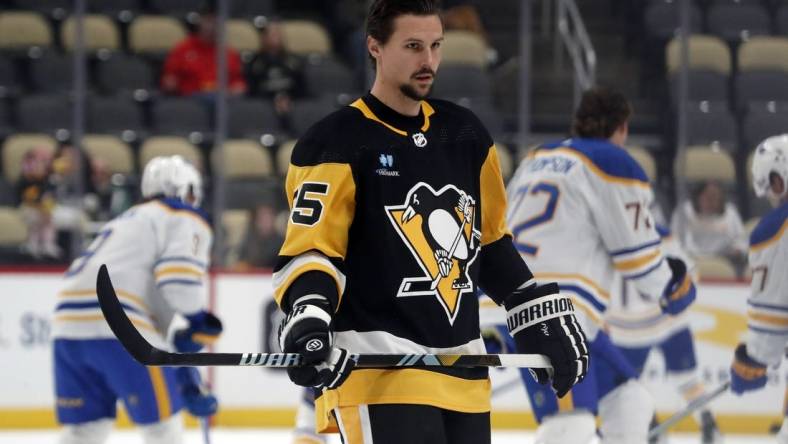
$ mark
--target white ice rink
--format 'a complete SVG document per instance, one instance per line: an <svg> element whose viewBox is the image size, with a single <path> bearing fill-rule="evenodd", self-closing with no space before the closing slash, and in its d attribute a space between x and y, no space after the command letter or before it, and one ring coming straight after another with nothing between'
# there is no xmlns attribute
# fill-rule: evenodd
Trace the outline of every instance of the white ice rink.
<svg viewBox="0 0 788 444"><path fill-rule="evenodd" d="M212 429L211 436L211 444L290 444L290 430L264 429ZM0 444L55 444L57 435L55 430L40 432L32 431L0 432ZM532 442L533 434L526 432L509 431L503 432L495 431L492 440L492 444L527 444ZM773 437L763 436L727 435L724 440L725 444L772 444L777 442ZM142 442L138 434L130 430L121 430L113 433L107 444L138 444ZM673 444L697 444L701 442L698 434L676 434L669 436L668 443ZM184 444L204 444L201 434L196 430L188 430ZM330 444L339 444L337 439Z"/></svg>

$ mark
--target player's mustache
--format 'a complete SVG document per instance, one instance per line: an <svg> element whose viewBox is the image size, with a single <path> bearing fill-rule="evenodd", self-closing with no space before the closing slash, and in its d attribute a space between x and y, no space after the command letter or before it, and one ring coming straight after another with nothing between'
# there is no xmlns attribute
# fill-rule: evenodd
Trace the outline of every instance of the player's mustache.
<svg viewBox="0 0 788 444"><path fill-rule="evenodd" d="M412 75L412 78L414 78L421 75L428 74L432 76L433 77L435 77L435 73L432 69L428 68L425 68Z"/></svg>

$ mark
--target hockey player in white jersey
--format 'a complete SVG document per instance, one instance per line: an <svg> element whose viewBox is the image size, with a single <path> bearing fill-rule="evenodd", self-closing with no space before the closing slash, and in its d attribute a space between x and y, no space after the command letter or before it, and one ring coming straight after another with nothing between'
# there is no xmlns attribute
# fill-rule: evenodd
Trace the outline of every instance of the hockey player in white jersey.
<svg viewBox="0 0 788 444"><path fill-rule="evenodd" d="M195 368L146 367L133 360L112 333L101 312L95 291L98 268L104 263L108 266L120 301L134 324L153 345L169 349L166 333L174 316L178 312L188 320L188 327L176 332L172 341L177 351L196 351L217 338L222 329L220 321L206 310L206 288L205 281L212 241L212 232L205 215L198 208L202 196L201 179L197 170L179 156L153 158L145 167L141 185L144 201L107 223L84 253L75 259L66 273L62 291L58 294L53 323L55 383L57 418L63 426L60 444L99 444L106 441L115 418L117 401L122 401L132 421L140 427L146 444L170 444L182 442L182 421L179 412L183 406L197 416L209 416L216 412L217 400L202 386Z"/></svg>
<svg viewBox="0 0 788 444"><path fill-rule="evenodd" d="M752 271L751 295L748 301L748 330L746 340L737 346L731 369L731 390L740 396L746 392L763 388L767 381L767 367L777 368L782 360L788 340L788 275L785 271L788 266L788 236L786 232L788 225L788 133L766 139L755 150L752 165L753 187L758 197L766 197L774 208L762 218L751 234L750 241L749 264ZM779 444L788 444L788 410L777 437Z"/></svg>
<svg viewBox="0 0 788 444"><path fill-rule="evenodd" d="M618 346L640 376L652 349L660 349L664 363L665 374L669 383L675 388L680 396L688 403L705 393L706 389L698 373L697 360L693 335L690 329L688 313L684 312L675 316L667 314L662 310L658 302L647 296L641 295L636 287L631 281L623 279L617 273L611 293L611 300L605 313L606 329L614 344ZM696 276L695 265L666 227L657 225L657 230L662 240L662 253L685 261L689 274ZM722 442L722 438L713 415L707 407L693 414L701 429L701 444L716 444ZM662 443L661 436L651 441Z"/></svg>
<svg viewBox="0 0 788 444"><path fill-rule="evenodd" d="M568 396L558 400L549 390L529 393L535 413L541 424L537 433L537 443L585 444L596 437L594 415L599 414L601 439L604 444L645 444L654 401L636 379L638 375L602 328L615 272L619 272L636 286L639 292L657 301L666 313L679 314L695 299L695 288L682 260L662 255L660 238L649 210L653 195L646 175L634 159L622 148L627 136L631 108L622 94L597 87L584 93L573 122L573 138L539 147L524 160L508 186L509 211L507 218L517 249L533 269L536 279L558 282L561 292L571 294L582 326L590 342L591 364L587 378L574 387Z"/></svg>

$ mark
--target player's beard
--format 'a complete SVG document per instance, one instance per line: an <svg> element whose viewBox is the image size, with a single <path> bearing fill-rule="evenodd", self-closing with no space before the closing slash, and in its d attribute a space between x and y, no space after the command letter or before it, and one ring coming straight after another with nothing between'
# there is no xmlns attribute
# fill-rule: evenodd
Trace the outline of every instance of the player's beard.
<svg viewBox="0 0 788 444"><path fill-rule="evenodd" d="M415 79L418 75L429 74L433 76L433 82L424 94L420 94L414 86L408 83L400 85L400 90L402 94L411 99L415 101L419 101L427 98L431 94L434 83L435 73L430 68L425 68L414 74L410 78Z"/></svg>
<svg viewBox="0 0 788 444"><path fill-rule="evenodd" d="M431 94L432 90L432 84L424 94L420 94L415 87L409 84L403 84L399 87L402 94L411 99L415 101L419 101L427 98Z"/></svg>

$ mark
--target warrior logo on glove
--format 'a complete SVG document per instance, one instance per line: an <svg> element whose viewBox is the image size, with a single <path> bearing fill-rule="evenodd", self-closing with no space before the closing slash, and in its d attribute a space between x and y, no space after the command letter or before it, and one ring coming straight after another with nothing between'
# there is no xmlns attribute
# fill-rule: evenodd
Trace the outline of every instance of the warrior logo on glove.
<svg viewBox="0 0 788 444"><path fill-rule="evenodd" d="M447 185L437 191L424 182L420 182L408 191L404 205L386 206L386 211L392 224L424 272L421 276L406 277L402 280L397 296L435 296L444 309L451 325L455 321L462 294L474 292L474 285L467 272L468 267L475 259L479 251L481 234L477 226L479 222L476 216L476 201L467 193L452 185Z"/></svg>
<svg viewBox="0 0 788 444"><path fill-rule="evenodd" d="M308 341L306 345L306 350L312 352L312 351L316 351L322 349L324 345L322 341L317 339L313 339L309 341Z"/></svg>

